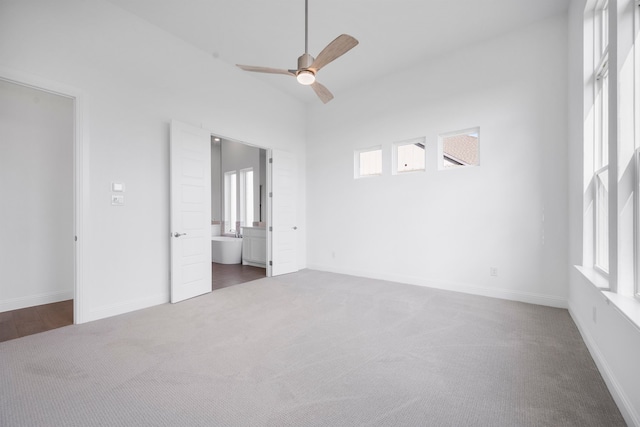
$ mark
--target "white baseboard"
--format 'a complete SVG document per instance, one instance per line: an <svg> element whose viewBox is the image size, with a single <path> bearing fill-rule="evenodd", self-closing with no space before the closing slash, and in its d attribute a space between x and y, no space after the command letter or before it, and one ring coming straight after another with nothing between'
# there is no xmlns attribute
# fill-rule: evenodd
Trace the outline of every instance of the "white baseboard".
<svg viewBox="0 0 640 427"><path fill-rule="evenodd" d="M93 321L126 313L162 304L169 302L169 293L164 293L151 297L139 299L97 308L91 309L85 311L85 316L83 319L83 323Z"/></svg>
<svg viewBox="0 0 640 427"><path fill-rule="evenodd" d="M590 334L588 328L584 327L583 322L569 303L568 310L581 335L609 390L621 413L628 425L633 426L640 427L640 418L633 408L605 358L602 354L596 342Z"/></svg>
<svg viewBox="0 0 640 427"><path fill-rule="evenodd" d="M0 312L10 311L23 308L53 303L68 300L74 298L74 293L72 289L67 291L60 291L42 294L26 296L22 297L9 299L0 301Z"/></svg>
<svg viewBox="0 0 640 427"><path fill-rule="evenodd" d="M308 269L330 272L374 279L384 280L439 289L465 293L534 304L559 308L568 308L568 304L566 299L560 297L506 289L494 288L490 288L474 285L461 283L434 281L416 277L397 275L375 274L356 270L331 268L320 265L309 265Z"/></svg>

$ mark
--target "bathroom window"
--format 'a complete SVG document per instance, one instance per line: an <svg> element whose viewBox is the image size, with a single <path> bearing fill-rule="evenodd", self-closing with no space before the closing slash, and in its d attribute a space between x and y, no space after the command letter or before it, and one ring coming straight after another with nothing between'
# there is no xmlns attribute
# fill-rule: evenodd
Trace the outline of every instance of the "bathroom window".
<svg viewBox="0 0 640 427"><path fill-rule="evenodd" d="M398 174L408 172L424 171L425 169L426 158L425 149L425 138L420 138L399 142L393 144L393 161L392 174Z"/></svg>
<svg viewBox="0 0 640 427"><path fill-rule="evenodd" d="M232 233L236 233L237 209L237 175L235 171L232 171L224 173L224 210L225 214L224 216L225 232Z"/></svg>
<svg viewBox="0 0 640 427"><path fill-rule="evenodd" d="M479 165L479 127L438 135L438 147L440 162L439 169L453 169Z"/></svg>
<svg viewBox="0 0 640 427"><path fill-rule="evenodd" d="M354 177L358 178L374 176L378 176L382 174L382 151L381 147L373 147L371 148L363 149L355 151L354 160Z"/></svg>
<svg viewBox="0 0 640 427"><path fill-rule="evenodd" d="M252 226L254 219L254 186L253 169L251 168L240 170L240 186L241 192L240 196L241 208L241 225L246 226Z"/></svg>

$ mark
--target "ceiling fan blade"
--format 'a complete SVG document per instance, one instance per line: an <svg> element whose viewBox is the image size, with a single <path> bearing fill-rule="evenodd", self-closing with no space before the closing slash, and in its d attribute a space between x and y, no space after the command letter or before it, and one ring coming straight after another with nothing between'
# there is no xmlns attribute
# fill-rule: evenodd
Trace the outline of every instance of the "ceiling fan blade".
<svg viewBox="0 0 640 427"><path fill-rule="evenodd" d="M295 73L293 73L289 70L282 69L278 69L266 67L253 66L236 64L236 66L246 71L255 72L265 73L278 74L282 74L286 75L295 76Z"/></svg>
<svg viewBox="0 0 640 427"><path fill-rule="evenodd" d="M323 85L315 81L315 82L311 84L312 89L313 89L322 102L326 104L327 102L331 101L334 97L330 91Z"/></svg>
<svg viewBox="0 0 640 427"><path fill-rule="evenodd" d="M335 39L322 50L309 68L313 68L316 72L329 63L333 61L347 52L357 45L359 42L353 37L346 34L342 34Z"/></svg>

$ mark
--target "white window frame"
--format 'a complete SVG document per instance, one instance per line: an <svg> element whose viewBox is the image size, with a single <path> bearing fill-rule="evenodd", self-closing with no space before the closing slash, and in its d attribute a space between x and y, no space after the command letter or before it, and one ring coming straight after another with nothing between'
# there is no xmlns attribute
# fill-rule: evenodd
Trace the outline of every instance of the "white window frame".
<svg viewBox="0 0 640 427"><path fill-rule="evenodd" d="M634 273L635 278L634 289L634 296L638 299L640 299L640 147L635 150L635 189L634 193L635 199L634 226L634 250L635 254ZM640 120L640 110L636 109L635 115L636 129ZM640 91L637 84L640 79L636 77L636 95ZM636 147L638 147L637 143L640 136L636 131ZM638 4L640 7L640 0L639 0Z"/></svg>
<svg viewBox="0 0 640 427"><path fill-rule="evenodd" d="M634 249L635 253L634 274L635 283L634 284L634 294L637 299L640 299L640 47L637 42L637 38L633 45L634 53L634 117L635 159L635 189L634 193L635 197L634 234ZM633 18L634 22L634 34L636 34L640 28L640 0L637 0Z"/></svg>
<svg viewBox="0 0 640 427"><path fill-rule="evenodd" d="M414 138L409 140L401 141L393 143L392 148L392 175L405 174L409 174L414 173L425 172L426 168L426 137L421 137L419 138ZM409 170L398 170L399 148L405 146L409 145L415 145L420 146L423 150L423 167Z"/></svg>
<svg viewBox="0 0 640 427"><path fill-rule="evenodd" d="M602 235L607 237L601 241L601 228L599 219L600 205L601 201L599 195L599 176L609 171L609 114L608 105L609 89L608 68L609 64L608 55L609 48L608 43L608 14L609 0L602 0L597 2L594 8L594 21L593 44L594 63L593 96L594 103L593 140L593 174L592 178L593 186L593 201L594 205L593 214L593 269L608 278L610 265L609 259L602 260L603 256L609 257L610 247L609 228L612 224L608 214L609 199L606 201L607 211L606 233Z"/></svg>
<svg viewBox="0 0 640 427"><path fill-rule="evenodd" d="M354 179L366 178L377 177L382 175L383 163L383 153L382 146L377 146L354 150ZM360 174L360 158L362 153L372 152L375 151L380 151L380 173Z"/></svg>

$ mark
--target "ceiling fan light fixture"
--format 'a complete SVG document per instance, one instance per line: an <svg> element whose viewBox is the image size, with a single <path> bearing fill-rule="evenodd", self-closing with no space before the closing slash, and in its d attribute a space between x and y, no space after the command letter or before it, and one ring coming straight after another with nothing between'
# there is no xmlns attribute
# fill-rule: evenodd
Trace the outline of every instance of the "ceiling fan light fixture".
<svg viewBox="0 0 640 427"><path fill-rule="evenodd" d="M296 77L298 82L303 85L310 85L314 83L315 81L315 75L312 71L308 70L302 70L298 72Z"/></svg>
<svg viewBox="0 0 640 427"><path fill-rule="evenodd" d="M313 58L308 52L308 0L305 0L305 53L298 58L298 65L296 69L281 69L257 66L235 64L240 68L246 71L253 72L287 75L291 77L295 77L300 84L311 87L321 101L325 104L333 99L333 96L328 89L316 80L316 74L322 68L347 52L357 45L358 41L353 37L347 34L342 34L331 42L318 54L317 58Z"/></svg>

